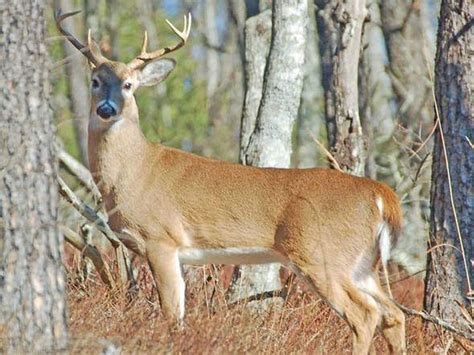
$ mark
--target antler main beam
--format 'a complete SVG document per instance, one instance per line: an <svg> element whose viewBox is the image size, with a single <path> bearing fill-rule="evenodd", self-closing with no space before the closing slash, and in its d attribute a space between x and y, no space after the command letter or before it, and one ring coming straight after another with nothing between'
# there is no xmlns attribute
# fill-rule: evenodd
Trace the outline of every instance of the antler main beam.
<svg viewBox="0 0 474 355"><path fill-rule="evenodd" d="M166 20L167 24L172 30L180 39L178 43L171 47L165 47L149 53L147 52L148 38L146 30L144 34L144 39L142 47L141 53L131 61L128 65L131 69L136 69L144 65L149 62L162 56L177 50L185 45L190 33L192 20L191 13L187 13L189 14L184 16L184 25L182 31L178 30L170 21Z"/></svg>
<svg viewBox="0 0 474 355"><path fill-rule="evenodd" d="M69 42L83 54L90 62L96 66L103 62L105 58L101 55L97 45L92 41L90 29L88 35L88 41L87 46L83 44L74 36L69 32L62 27L61 22L67 18L76 15L82 11L76 11L64 13L64 15L59 7L55 12L54 16L57 28L60 33L69 40Z"/></svg>

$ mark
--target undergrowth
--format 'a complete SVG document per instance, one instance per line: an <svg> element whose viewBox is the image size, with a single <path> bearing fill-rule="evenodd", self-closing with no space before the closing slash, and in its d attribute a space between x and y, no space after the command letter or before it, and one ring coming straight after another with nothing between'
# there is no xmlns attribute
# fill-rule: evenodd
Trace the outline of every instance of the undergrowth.
<svg viewBox="0 0 474 355"><path fill-rule="evenodd" d="M217 279L223 274L220 268L208 267L188 269L186 276L187 282L185 327L181 330L171 330L160 310L158 298L148 266L139 266L138 290L132 297L121 293L112 293L93 276L78 284L69 272L68 293L70 337L70 352L76 354L98 354L111 349L119 350L123 354L158 354L162 353L183 354L237 354L246 353L279 354L287 353L330 354L350 354L352 335L349 328L321 299L305 290L305 285L298 281L291 282L286 300L282 306L276 306L257 316L247 304L228 305L225 298L225 282ZM424 326L418 317L406 317L408 353L466 353L473 350L473 345L438 328ZM381 334L375 336L375 348L377 353L387 353L388 349ZM415 294L394 290L409 297ZM407 289L403 285L399 289Z"/></svg>

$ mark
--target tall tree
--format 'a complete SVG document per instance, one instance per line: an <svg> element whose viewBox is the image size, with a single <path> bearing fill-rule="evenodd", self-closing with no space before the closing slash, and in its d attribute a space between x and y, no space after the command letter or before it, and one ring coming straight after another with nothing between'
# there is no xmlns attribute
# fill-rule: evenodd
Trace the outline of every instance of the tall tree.
<svg viewBox="0 0 474 355"><path fill-rule="evenodd" d="M318 150L314 138L319 136L320 129L324 123L324 94L321 85L320 58L318 50L318 38L315 19L315 11L309 10L309 17L306 45L303 86L297 124L296 140L295 144L294 165L299 168L315 167L318 154Z"/></svg>
<svg viewBox="0 0 474 355"><path fill-rule="evenodd" d="M207 43L206 56L207 78L207 94L209 103L209 107L218 88L221 68L221 64L218 50L220 45L217 27L217 0L205 0L204 5L204 14L205 22L204 29Z"/></svg>
<svg viewBox="0 0 474 355"><path fill-rule="evenodd" d="M390 62L389 62L393 88L399 104L399 112L401 123L407 127L414 128L415 133L420 122L431 123L433 115L432 107L433 103L431 92L432 87L429 77L427 62L432 56L433 49L427 38L427 31L429 27L428 2L424 1L402 0L394 0L390 1L380 1L381 23L386 41ZM431 128L427 124L423 129L427 133Z"/></svg>
<svg viewBox="0 0 474 355"><path fill-rule="evenodd" d="M28 353L52 352L64 350L67 342L66 307L64 294L65 279L62 263L62 240L57 226L58 198L56 181L57 165L55 157L53 119L49 104L50 95L48 57L45 41L46 29L44 11L50 9L46 1L30 1L12 0L0 7L2 41L0 41L1 75L5 90L0 95L0 106L2 113L0 120L1 141L4 146L0 149L2 206L5 227L1 266L4 276L0 289L1 305L1 326L8 340L8 353Z"/></svg>
<svg viewBox="0 0 474 355"><path fill-rule="evenodd" d="M262 167L272 167L289 168L292 148L291 141L292 129L297 116L303 82L303 71L308 10L306 0L273 0L271 41L267 65L263 54L267 52L265 42L265 33L268 37L268 26L265 26L265 17L269 17L269 13L263 13L256 18L248 19L246 33L247 46L246 50L247 90L242 120L241 159L244 164ZM238 294L237 298L248 297L260 292L269 291L279 288L279 266L274 264L262 266L237 268L233 292ZM264 70L264 81L261 76ZM257 57L260 62L254 62Z"/></svg>
<svg viewBox="0 0 474 355"><path fill-rule="evenodd" d="M474 134L474 112L472 93L474 86L472 70L472 54L474 50L474 3L469 1L442 0L437 45L435 76L435 94L439 115L439 128L436 133L433 154L430 238L426 282L425 307L431 313L468 330L468 324L460 306L466 307L472 315L472 287L474 283L472 271L472 264L474 260L474 197L472 179L474 168L474 151L472 145ZM471 301L467 301L470 293Z"/></svg>
<svg viewBox="0 0 474 355"><path fill-rule="evenodd" d="M359 55L361 47L361 39L363 24L367 14L365 0L358 1L350 0L343 2L336 0L315 0L318 9L317 16L322 74L322 82L325 93L325 102L326 122L328 134L328 140L331 152L341 168L354 175L364 175L365 163L365 149L359 112L358 99L358 77Z"/></svg>
<svg viewBox="0 0 474 355"><path fill-rule="evenodd" d="M398 155L398 163L393 165L399 169L394 175L398 173L402 178L397 183L399 193L407 196L404 205L404 215L406 222L397 248L394 252L394 258L403 262L404 266L411 272L418 272L426 266L426 237L428 233L428 210L430 171L428 164L424 164L431 148L429 143L419 151L420 145L432 128L433 116L432 83L429 74L429 66L434 54L434 48L428 40L431 28L428 8L430 1L398 0L392 1L380 1L381 24L385 39L389 58L389 72L398 110L397 115L398 120L403 128L398 137L407 153ZM412 153L416 150L417 154Z"/></svg>
<svg viewBox="0 0 474 355"><path fill-rule="evenodd" d="M361 57L359 71L359 98L360 112L364 134L368 140L366 164L366 176L376 179L378 175L376 161L380 164L380 157L386 161L387 149L387 143L391 142L395 127L395 99L390 78L387 72L388 59L385 40L380 24L380 12L377 0L368 0L367 4L370 20L365 24L363 36L363 45L364 49ZM388 153L392 156L398 152L398 146L391 149ZM390 176L392 170L385 174ZM381 153L379 148L384 148Z"/></svg>
<svg viewBox="0 0 474 355"><path fill-rule="evenodd" d="M81 160L86 166L88 165L87 146L89 110L87 103L89 99L89 88L86 79L86 75L85 62L83 57L68 41L64 39L63 44L66 55L69 59L65 67L67 73L69 94L71 110L73 115L73 123ZM61 0L61 7L67 11L73 11L73 4L71 0ZM78 31L72 31L75 33Z"/></svg>

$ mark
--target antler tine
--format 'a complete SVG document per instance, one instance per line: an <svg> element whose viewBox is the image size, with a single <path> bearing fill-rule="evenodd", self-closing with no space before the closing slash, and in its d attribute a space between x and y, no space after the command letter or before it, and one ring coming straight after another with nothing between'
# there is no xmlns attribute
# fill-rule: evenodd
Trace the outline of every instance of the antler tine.
<svg viewBox="0 0 474 355"><path fill-rule="evenodd" d="M189 15L184 15L184 25L182 31L178 30L171 22L166 19L167 23L172 30L180 39L178 43L171 47L165 47L149 53L148 54L146 50L147 44L147 32L145 31L144 41L142 48L141 53L136 57L128 64L130 68L135 69L139 68L147 63L164 55L177 50L185 45L190 33L192 20L191 13L187 14Z"/></svg>
<svg viewBox="0 0 474 355"><path fill-rule="evenodd" d="M62 27L61 22L67 18L76 15L82 11L76 11L65 13L63 14L59 7L55 12L54 16L57 28L60 33L76 48L85 56L87 57L90 62L97 66L101 62L103 61L103 57L98 53L94 53L95 51L91 49L91 40L90 29L88 36L88 47L83 44L69 32Z"/></svg>
<svg viewBox="0 0 474 355"><path fill-rule="evenodd" d="M142 47L141 51L141 55L146 54L146 51L148 43L148 38L147 31L144 31L144 38Z"/></svg>

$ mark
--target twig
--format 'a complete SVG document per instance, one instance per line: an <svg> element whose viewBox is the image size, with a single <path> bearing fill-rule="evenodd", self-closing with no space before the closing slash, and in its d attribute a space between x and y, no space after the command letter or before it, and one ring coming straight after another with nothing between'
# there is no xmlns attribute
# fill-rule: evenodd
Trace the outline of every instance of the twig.
<svg viewBox="0 0 474 355"><path fill-rule="evenodd" d="M469 138L470 137L465 136L465 138L470 146L472 150L473 148L474 150L474 145Z"/></svg>
<svg viewBox="0 0 474 355"><path fill-rule="evenodd" d="M455 327L447 322L437 317L433 316L421 311L417 311L410 308L404 306L396 302L395 302L400 309L404 312L409 315L418 316L427 321L431 322L440 326L445 329L472 341L474 341L474 334L460 330Z"/></svg>
<svg viewBox="0 0 474 355"><path fill-rule="evenodd" d="M109 240L112 244L115 249L122 245L121 241L118 238L115 234L110 228L104 218L95 212L90 206L85 203L77 196L74 193L67 185L62 178L58 176L59 191L62 196L84 217L96 226Z"/></svg>
<svg viewBox="0 0 474 355"><path fill-rule="evenodd" d="M341 168L339 164L335 158L314 135L310 132L309 133L312 138L318 146L323 152L331 162L334 168L339 171L342 172L344 172Z"/></svg>
<svg viewBox="0 0 474 355"><path fill-rule="evenodd" d="M434 125L427 137L426 137L418 148L412 152L413 153L409 156L409 160L410 159L419 153L431 138L435 132L440 121L436 120Z"/></svg>
<svg viewBox="0 0 474 355"><path fill-rule="evenodd" d="M114 289L116 286L107 263L105 263L100 253L95 246L85 243L82 237L78 234L69 228L65 226L60 226L60 229L64 236L66 241L71 245L82 252L85 256L91 260L95 267L101 279L109 288Z"/></svg>
<svg viewBox="0 0 474 355"><path fill-rule="evenodd" d="M104 234L111 243L115 250L118 268L119 269L121 286L123 288L129 281L129 287L132 292L135 288L136 284L133 275L132 265L126 249L124 245L111 229L103 217L95 212L92 208L77 197L71 189L67 185L62 178L58 176L59 192L78 212L96 226L98 230Z"/></svg>
<svg viewBox="0 0 474 355"><path fill-rule="evenodd" d="M71 173L79 180L82 185L86 187L88 191L92 193L95 202L99 205L102 201L102 197L98 188L94 181L90 172L87 168L78 161L63 149L58 149L58 157L61 163L65 166L67 170Z"/></svg>

